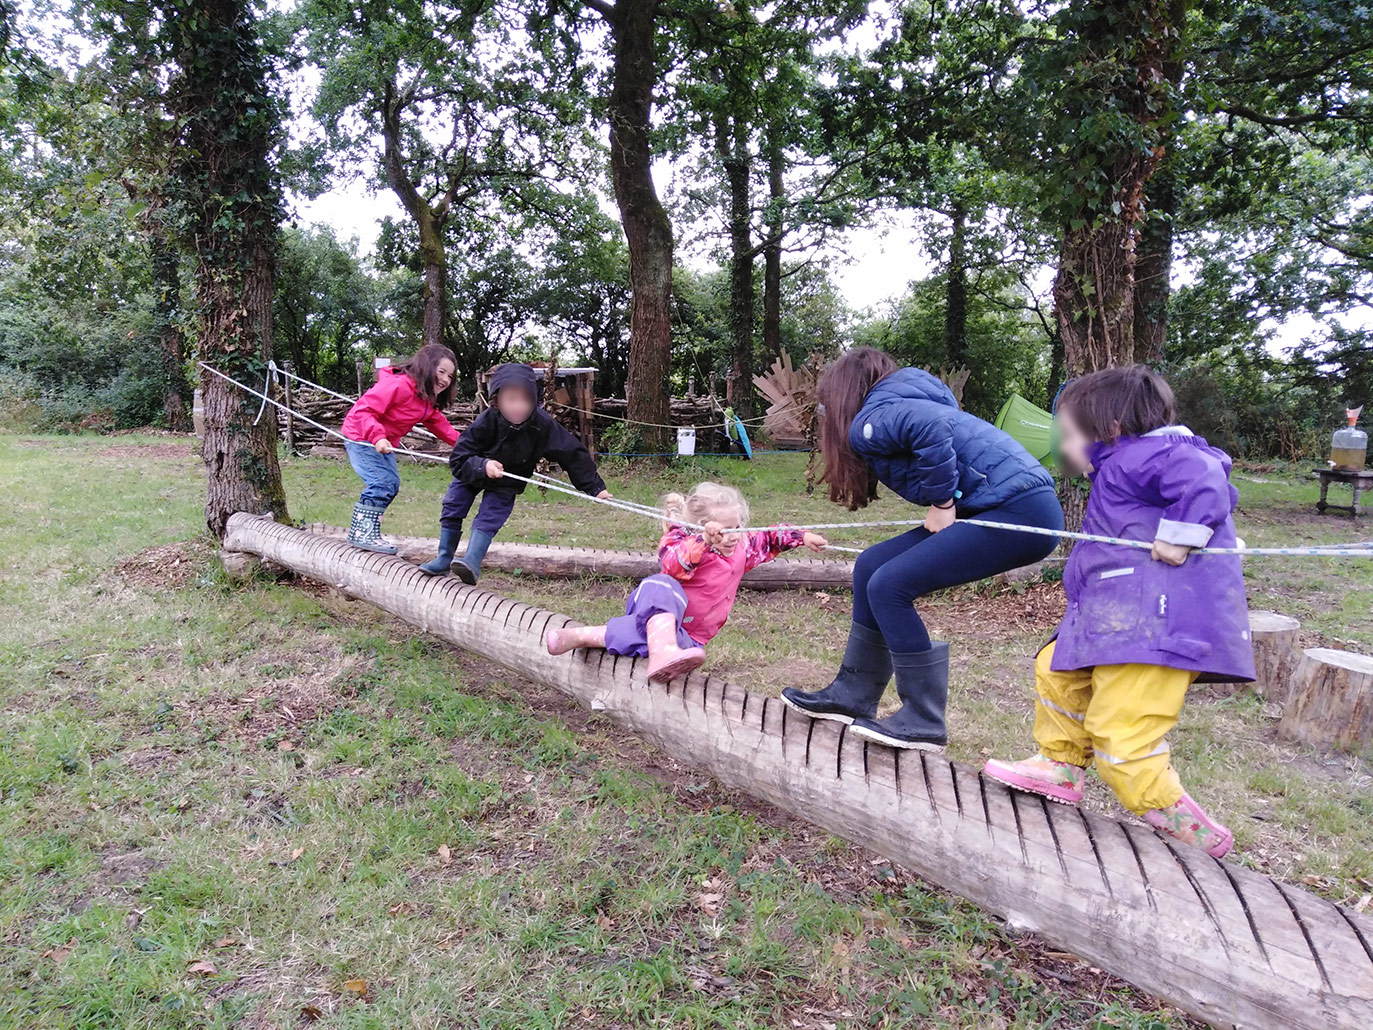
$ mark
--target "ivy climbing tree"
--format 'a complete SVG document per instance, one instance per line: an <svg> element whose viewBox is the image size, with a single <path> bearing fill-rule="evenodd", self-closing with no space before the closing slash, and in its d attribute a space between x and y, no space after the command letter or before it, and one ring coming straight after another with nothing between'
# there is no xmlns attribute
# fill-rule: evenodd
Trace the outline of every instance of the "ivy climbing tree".
<svg viewBox="0 0 1373 1030"><path fill-rule="evenodd" d="M282 136L279 111L270 90L271 72L259 38L257 21L252 5L234 0L164 0L159 4L160 40L172 71L165 97L167 112L179 131L167 192L179 216L180 241L193 253L199 318L198 351L205 362L238 381L261 384L272 352L273 283L281 215L281 194L272 156ZM201 370L205 428L202 451L207 473L206 524L212 534L222 537L230 514L241 511L271 514L280 521L289 520L276 449L276 419L257 417L260 401L219 377Z"/></svg>

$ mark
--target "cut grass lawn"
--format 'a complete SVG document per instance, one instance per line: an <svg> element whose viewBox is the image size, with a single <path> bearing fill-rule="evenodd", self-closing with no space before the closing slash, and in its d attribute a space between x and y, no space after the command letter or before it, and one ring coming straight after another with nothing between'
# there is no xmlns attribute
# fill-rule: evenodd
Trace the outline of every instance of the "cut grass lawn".
<svg viewBox="0 0 1373 1030"><path fill-rule="evenodd" d="M306 583L228 585L200 533L202 474L189 440L174 437L0 438L1 617L0 690L0 1027L968 1027L1185 1027L1188 1020L858 850L678 767L550 693L451 650L369 607ZM1236 827L1242 861L1344 900L1358 901L1373 878L1373 791L1364 759L1281 746L1254 698L1198 690L1173 743L1185 780ZM1062 608L1055 585L1013 589L967 588L924 606L937 633L955 642L953 728L955 758L1028 749L1030 657ZM826 682L840 651L850 601L841 593L745 595L710 655L710 669L762 691ZM1254 601L1297 615L1320 640L1373 650L1373 561L1278 564L1254 565ZM769 456L754 464L707 460L660 470L606 469L617 493L643 501L708 474L742 486L762 519L845 521L849 516L803 491L800 458ZM641 549L655 538L651 522L532 493L518 505L506 538ZM1353 538L1350 521L1305 515L1315 489L1280 471L1238 477L1250 543ZM490 588L591 620L619 611L627 584L490 575ZM357 486L340 463L290 460L285 468L294 517L344 523ZM388 529L430 535L447 471L409 466ZM911 508L884 499L870 517L910 518ZM871 530L835 542L878 540Z"/></svg>

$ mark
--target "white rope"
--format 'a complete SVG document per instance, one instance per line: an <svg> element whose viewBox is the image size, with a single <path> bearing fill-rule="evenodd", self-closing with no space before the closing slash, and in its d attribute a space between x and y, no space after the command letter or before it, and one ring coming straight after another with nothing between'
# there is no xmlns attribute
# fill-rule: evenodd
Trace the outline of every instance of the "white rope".
<svg viewBox="0 0 1373 1030"><path fill-rule="evenodd" d="M702 526L671 517L661 509L617 498L602 498L584 493L553 477L537 473L535 478L528 478L506 471L503 476L637 515L674 523L699 532ZM1267 548L1193 548L1191 553L1249 556L1373 557L1373 546L1332 544L1300 548L1279 547ZM974 517L957 521L979 527L1150 550L1154 542L998 522ZM352 441L340 432L299 413L204 363L198 362L201 368L274 406L347 443L372 444L362 441ZM767 529L787 529L809 531L923 526L924 519L839 523L825 523L761 527ZM443 456L397 447L392 452L430 461L448 462ZM728 533L756 532L757 528L740 527L724 530ZM829 548L861 554L861 550L836 547Z"/></svg>

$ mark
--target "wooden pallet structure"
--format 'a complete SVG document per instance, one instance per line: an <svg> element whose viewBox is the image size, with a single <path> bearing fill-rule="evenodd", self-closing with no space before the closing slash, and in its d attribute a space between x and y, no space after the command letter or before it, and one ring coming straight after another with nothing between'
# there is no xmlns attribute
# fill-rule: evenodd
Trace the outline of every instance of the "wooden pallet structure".
<svg viewBox="0 0 1373 1030"><path fill-rule="evenodd" d="M646 681L645 662L591 650L550 657L543 645L544 633L574 620L446 577L429 578L401 558L372 553L242 512L230 518L224 547L273 562L374 604L412 625L538 682L553 686L689 765L873 851L1005 919L1013 930L1033 932L1217 1027L1253 1030L1366 1030L1373 1025L1373 919L1290 885L1176 843L1136 823L1116 820L1009 791L965 764L863 742L838 724L799 716L776 700L697 672L664 686Z"/></svg>
<svg viewBox="0 0 1373 1030"><path fill-rule="evenodd" d="M799 370L794 368L790 354L784 353L773 361L767 373L753 377L754 386L770 403L764 417L763 428L776 447L783 449L809 449L815 412L815 386L824 363L821 355L813 354Z"/></svg>

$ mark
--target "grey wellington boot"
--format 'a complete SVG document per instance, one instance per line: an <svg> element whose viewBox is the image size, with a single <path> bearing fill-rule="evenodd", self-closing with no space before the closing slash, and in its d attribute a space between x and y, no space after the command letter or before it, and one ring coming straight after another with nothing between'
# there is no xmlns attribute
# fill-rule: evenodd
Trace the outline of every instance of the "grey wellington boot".
<svg viewBox="0 0 1373 1030"><path fill-rule="evenodd" d="M878 703L892 674L892 659L882 634L853 623L839 672L831 684L818 691L808 692L787 687L780 696L790 708L815 718L851 723L856 719L869 719L876 715Z"/></svg>
<svg viewBox="0 0 1373 1030"><path fill-rule="evenodd" d="M892 653L892 660L898 694L903 702L901 709L882 720L866 719L855 720L852 728L855 735L898 748L941 751L948 742L945 717L948 693L949 651L947 642L935 642L929 651L910 653Z"/></svg>
<svg viewBox="0 0 1373 1030"><path fill-rule="evenodd" d="M397 553L397 548L389 543L381 536L380 525L385 508L373 506L358 502L354 508L350 525L348 539L349 543L361 549L374 552L393 555Z"/></svg>
<svg viewBox="0 0 1373 1030"><path fill-rule="evenodd" d="M441 526L437 553L435 558L419 566L419 570L426 575L435 576L447 575L452 565L458 544L461 538L461 529L453 529Z"/></svg>
<svg viewBox="0 0 1373 1030"><path fill-rule="evenodd" d="M467 585L475 585L479 580L482 563L493 538L492 534L479 530L473 530L469 535L468 545L462 559L453 563L453 572Z"/></svg>

